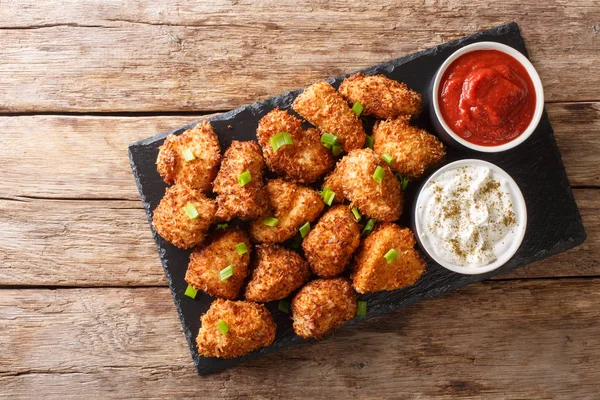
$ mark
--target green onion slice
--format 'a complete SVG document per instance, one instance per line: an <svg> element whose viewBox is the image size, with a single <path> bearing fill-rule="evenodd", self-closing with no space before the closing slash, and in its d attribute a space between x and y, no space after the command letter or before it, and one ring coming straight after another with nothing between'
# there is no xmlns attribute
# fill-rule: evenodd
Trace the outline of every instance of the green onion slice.
<svg viewBox="0 0 600 400"><path fill-rule="evenodd" d="M273 217L268 217L263 219L263 224L272 227L274 227L278 225L279 221L277 218Z"/></svg>
<svg viewBox="0 0 600 400"><path fill-rule="evenodd" d="M395 249L391 248L384 256L388 264L392 262L393 260L397 258L398 254Z"/></svg>
<svg viewBox="0 0 600 400"><path fill-rule="evenodd" d="M222 320L219 320L216 324L220 331L223 335L227 334L229 332L229 328L226 322Z"/></svg>
<svg viewBox="0 0 600 400"><path fill-rule="evenodd" d="M185 161L188 162L195 160L196 158L191 149L187 148L186 148L182 150L182 153Z"/></svg>
<svg viewBox="0 0 600 400"><path fill-rule="evenodd" d="M336 157L341 153L342 147L342 146L338 144L331 146L331 151L333 156Z"/></svg>
<svg viewBox="0 0 600 400"><path fill-rule="evenodd" d="M246 244L247 243L242 242L235 245L235 248L237 252L240 256L247 253L248 252L248 248Z"/></svg>
<svg viewBox="0 0 600 400"><path fill-rule="evenodd" d="M359 222L361 220L361 216L359 211L357 207L353 207L352 210L352 212L354 216L356 221Z"/></svg>
<svg viewBox="0 0 600 400"><path fill-rule="evenodd" d="M233 267L231 264L220 271L220 280L223 281L227 280L228 279L232 276L233 276Z"/></svg>
<svg viewBox="0 0 600 400"><path fill-rule="evenodd" d="M367 308L367 301L361 301L363 300L359 301L358 302L357 306L358 304L356 315L359 316L366 316Z"/></svg>
<svg viewBox="0 0 600 400"><path fill-rule="evenodd" d="M374 219L369 219L365 225L364 229L363 227L362 235L364 236L370 233L373 229L377 221Z"/></svg>
<svg viewBox="0 0 600 400"><path fill-rule="evenodd" d="M382 155L382 159L388 164L391 165L393 161L393 157L390 155L386 153Z"/></svg>
<svg viewBox="0 0 600 400"><path fill-rule="evenodd" d="M290 134L286 132L280 132L270 138L270 143L274 151L277 151L281 146L294 144L292 138Z"/></svg>
<svg viewBox="0 0 600 400"><path fill-rule="evenodd" d="M324 203L330 206L331 206L335 197L336 193L327 187L324 187L320 194L323 198Z"/></svg>
<svg viewBox="0 0 600 400"><path fill-rule="evenodd" d="M309 222L304 223L299 229L300 234L302 238L306 237L306 236L309 232L311 228Z"/></svg>
<svg viewBox="0 0 600 400"><path fill-rule="evenodd" d="M326 132L322 134L321 139L321 143L326 144L324 145L329 145L330 147L335 145L338 144L338 137L335 135Z"/></svg>
<svg viewBox="0 0 600 400"><path fill-rule="evenodd" d="M401 185L401 189L404 191L407 187L409 183L409 178L401 175L402 174L398 174L396 175Z"/></svg>
<svg viewBox="0 0 600 400"><path fill-rule="evenodd" d="M249 183L250 183L252 179L251 174L249 170L246 170L246 171L238 175L238 184L239 182L240 186L244 186Z"/></svg>
<svg viewBox="0 0 600 400"><path fill-rule="evenodd" d="M377 182L381 184L383 180L385 175L385 171L381 166L377 166L377 167L373 175L373 179Z"/></svg>
<svg viewBox="0 0 600 400"><path fill-rule="evenodd" d="M287 313L289 313L290 309L290 304L288 301L284 300L280 300L278 304L278 310Z"/></svg>
<svg viewBox="0 0 600 400"><path fill-rule="evenodd" d="M226 229L228 227L228 223L221 223L217 224L217 229Z"/></svg>
<svg viewBox="0 0 600 400"><path fill-rule="evenodd" d="M195 299L197 292L197 291L195 288L188 284L184 294L189 297L193 299Z"/></svg>
<svg viewBox="0 0 600 400"><path fill-rule="evenodd" d="M358 117L361 114L364 108L362 104L358 101L353 104L352 110Z"/></svg>
<svg viewBox="0 0 600 400"><path fill-rule="evenodd" d="M365 144L366 147L373 149L374 140L372 136L367 135L366 137Z"/></svg>
<svg viewBox="0 0 600 400"><path fill-rule="evenodd" d="M194 220L198 218L199 216L199 214L193 203L189 202L185 205L185 207L184 208L187 215L190 219Z"/></svg>

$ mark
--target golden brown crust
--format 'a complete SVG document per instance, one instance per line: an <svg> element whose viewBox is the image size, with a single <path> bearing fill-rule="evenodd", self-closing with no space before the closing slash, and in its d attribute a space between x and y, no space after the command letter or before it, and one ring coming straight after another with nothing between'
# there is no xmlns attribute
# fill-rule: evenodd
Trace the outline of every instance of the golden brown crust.
<svg viewBox="0 0 600 400"><path fill-rule="evenodd" d="M272 344L275 338L276 326L271 315L264 305L246 301L235 301L215 299L209 309L201 318L201 326L197 338L198 354L205 357L234 358L242 356L262 347ZM217 323L222 320L227 324L229 331L225 334L221 333Z"/></svg>
<svg viewBox="0 0 600 400"><path fill-rule="evenodd" d="M325 205L317 192L311 188L294 183L285 181L281 179L276 179L267 182L266 186L269 204L272 214L268 216L278 218L278 223L275 227L271 227L264 224L264 218L259 218L251 222L250 227L250 236L253 241L259 243L277 243L282 242L291 238L297 233L299 228L306 222L312 222L320 215Z"/></svg>
<svg viewBox="0 0 600 400"><path fill-rule="evenodd" d="M376 122L373 130L374 146L374 151L379 155L388 154L393 157L391 169L405 176L413 178L417 178L421 176L425 170L439 163L446 153L443 144L435 137L423 129L410 125L409 121L409 117L401 117L396 119Z"/></svg>
<svg viewBox="0 0 600 400"><path fill-rule="evenodd" d="M153 216L152 224L156 232L164 239L176 246L185 249L190 248L202 242L206 236L211 223L214 221L214 217L216 210L216 205L213 200L206 198L199 190L190 188L181 184L177 184L166 189L165 194L161 201L154 211ZM192 203L200 215L194 220L189 218L185 210L186 203Z"/></svg>
<svg viewBox="0 0 600 400"><path fill-rule="evenodd" d="M339 92L351 105L358 101L362 104L364 109L362 115L372 115L381 119L393 118L404 115L415 116L419 114L422 107L421 103L422 99L420 94L409 89L406 84L390 79L383 75L366 75L361 73L357 73L345 79L340 86Z"/></svg>
<svg viewBox="0 0 600 400"><path fill-rule="evenodd" d="M264 162L258 144L254 141L247 141L243 142L233 141L225 153L221 166L213 185L214 191L218 194L216 199L218 207L216 216L218 220L226 221L236 217L245 220L255 219L266 213L268 204L263 179ZM239 185L238 176L248 170L251 175L251 181L244 186Z"/></svg>
<svg viewBox="0 0 600 400"><path fill-rule="evenodd" d="M388 165L376 154L369 148L352 151L338 162L335 170L326 178L324 185L328 187L336 187L336 200L340 187L344 197L348 199L359 209L361 213L377 220L389 222L397 220L402 213L403 201L403 194L398 180L394 175ZM378 165L383 169L385 173L382 184L372 179Z"/></svg>
<svg viewBox="0 0 600 400"><path fill-rule="evenodd" d="M354 318L357 310L357 299L349 281L344 278L335 278L331 279L318 279L310 282L297 293L292 302L293 327L296 334L304 338L319 338L336 329L348 321Z"/></svg>
<svg viewBox="0 0 600 400"><path fill-rule="evenodd" d="M257 129L257 137L263 153L266 163L270 170L289 179L302 183L311 183L317 180L334 165L334 159L330 151L323 146L320 142L321 133L315 129L303 130L299 119L282 110L276 108L261 119ZM274 151L270 143L270 139L280 132L286 132L290 134L293 141L293 145L285 145Z"/></svg>
<svg viewBox="0 0 600 400"><path fill-rule="evenodd" d="M246 288L245 295L247 300L258 302L267 302L282 299L288 296L294 291L307 282L310 274L308 264L300 255L293 251L274 244L264 244L256 246L256 255L254 259L253 266L252 276Z"/></svg>
<svg viewBox="0 0 600 400"><path fill-rule="evenodd" d="M339 139L344 151L348 152L355 149L359 149L363 147L366 137L362 124L360 120L337 91L328 83L324 81L320 81L306 88L295 100L292 106L294 110L312 124L322 131L336 135Z"/></svg>
<svg viewBox="0 0 600 400"><path fill-rule="evenodd" d="M303 250L313 272L320 277L325 278L337 276L342 273L349 262L352 255L359 245L361 233L360 228L349 207L344 205L339 205L331 208L323 215L302 243Z"/></svg>
<svg viewBox="0 0 600 400"><path fill-rule="evenodd" d="M403 228L391 223L385 223L377 226L362 242L355 257L355 267L352 274L353 286L358 293L363 293L398 289L405 286L414 284L424 272L426 264L414 248L415 242L412 231L407 228ZM388 263L384 256L392 247L398 254L396 259Z"/></svg>
<svg viewBox="0 0 600 400"><path fill-rule="evenodd" d="M224 231L216 232L211 238L210 243L197 248L192 252L185 278L186 282L197 290L201 290L210 295L230 299L236 299L248 273L252 246L246 233L239 228L230 228ZM228 279L221 281L220 276L220 271L229 266L233 266L233 275ZM247 253L239 255L235 247L238 243L245 243L248 249Z"/></svg>
<svg viewBox="0 0 600 400"><path fill-rule="evenodd" d="M219 141L209 121L203 121L178 136L172 135L167 136L163 144L159 149L157 160L157 170L167 184L180 183L207 193L211 191L211 184L215 177L221 158ZM189 162L185 161L182 151L189 148L196 158Z"/></svg>

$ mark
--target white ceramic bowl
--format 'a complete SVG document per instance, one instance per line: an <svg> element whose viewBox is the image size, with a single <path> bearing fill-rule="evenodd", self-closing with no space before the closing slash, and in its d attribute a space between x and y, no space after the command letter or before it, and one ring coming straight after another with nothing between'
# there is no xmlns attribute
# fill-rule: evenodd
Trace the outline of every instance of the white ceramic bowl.
<svg viewBox="0 0 600 400"><path fill-rule="evenodd" d="M433 124L439 136L448 144L457 147L463 146L472 150L489 153L501 152L514 148L526 140L534 131L538 125L543 113L544 105L544 96L542 83L537 72L529 60L521 53L517 50L509 46L495 42L478 42L466 46L453 53L440 67L435 75L430 88L430 112ZM507 143L496 146L484 146L471 143L457 135L448 125L445 121L440 111L438 94L441 80L446 70L456 59L465 54L477 50L498 50L511 56L521 63L528 73L533 83L536 96L536 104L534 114L531 122L524 132L513 140Z"/></svg>
<svg viewBox="0 0 600 400"><path fill-rule="evenodd" d="M412 220L413 226L417 241L423 250L436 262L445 268L458 273L472 275L486 273L494 270L502 266L508 262L518 250L523 240L525 234L527 223L527 210L525 200L520 189L511 176L502 169L494 164L478 159L462 159L448 164L438 170L430 176L420 188L413 210ZM512 241L504 253L497 255L497 259L492 263L482 266L464 266L453 264L437 256L435 251L430 247L432 246L427 240L421 240L423 233L420 214L424 200L422 194L424 189L430 182L438 177L443 173L462 166L483 166L491 169L496 177L504 180L507 184L516 218L517 224L511 237Z"/></svg>

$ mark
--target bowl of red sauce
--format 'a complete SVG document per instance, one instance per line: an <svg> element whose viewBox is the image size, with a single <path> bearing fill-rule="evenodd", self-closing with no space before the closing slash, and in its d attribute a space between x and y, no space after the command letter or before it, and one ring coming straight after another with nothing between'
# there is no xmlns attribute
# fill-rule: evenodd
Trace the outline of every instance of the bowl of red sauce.
<svg viewBox="0 0 600 400"><path fill-rule="evenodd" d="M512 47L497 42L477 42L457 50L439 68L430 87L430 111L434 126L439 136L448 144L455 147L463 147L482 152L499 152L508 150L517 146L526 140L534 131L538 125L543 112L544 102L543 88L538 74L533 66L524 55Z"/></svg>

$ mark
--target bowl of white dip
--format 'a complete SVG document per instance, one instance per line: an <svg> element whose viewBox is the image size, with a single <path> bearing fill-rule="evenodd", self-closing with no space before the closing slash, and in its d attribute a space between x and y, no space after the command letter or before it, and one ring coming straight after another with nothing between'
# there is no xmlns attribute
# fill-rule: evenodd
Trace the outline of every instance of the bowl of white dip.
<svg viewBox="0 0 600 400"><path fill-rule="evenodd" d="M524 198L516 182L504 170L493 164L479 159L466 159L450 163L433 173L421 187L415 204L413 218L416 237L422 249L435 261L442 266L454 272L465 274L481 274L497 269L509 261L519 248L524 238L527 222L527 211Z"/></svg>

